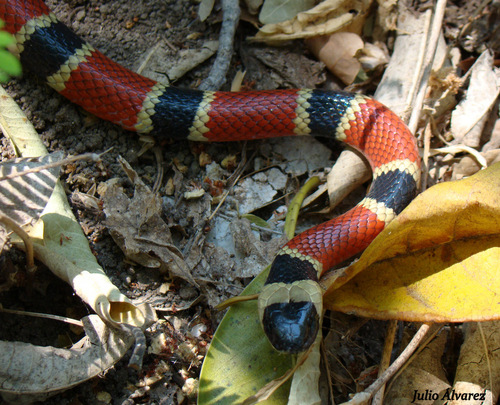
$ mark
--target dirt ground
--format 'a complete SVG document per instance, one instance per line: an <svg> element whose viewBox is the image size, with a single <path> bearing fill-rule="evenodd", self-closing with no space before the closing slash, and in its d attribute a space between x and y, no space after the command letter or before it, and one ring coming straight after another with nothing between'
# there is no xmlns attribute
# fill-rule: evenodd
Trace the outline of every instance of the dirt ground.
<svg viewBox="0 0 500 405"><path fill-rule="evenodd" d="M7 90L21 106L49 149L71 155L111 149L103 158L102 163L80 162L64 169L63 178L73 210L83 229L99 262L115 285L134 302L146 301L155 307L161 320L146 331L148 342L161 332L167 335L172 351L146 355L143 372L127 369L128 355L102 376L45 400L45 404L157 404L196 403L196 391L187 386L198 378L204 353L222 316L212 308L215 304L240 292L253 276L269 262L282 242L279 225L275 233L261 232L258 244L247 223L236 222L232 232L248 243L246 255L253 258L254 273L248 272L249 261L244 262L206 238L212 224L208 219L213 211L208 196L188 203L179 197L183 192L202 187L209 192L216 192L217 185L204 183L207 167L200 159L202 155L219 164L227 157L234 155L238 164L244 155L250 160L245 173L283 163L283 158L273 153L274 141L260 141L205 145L197 143L164 141L139 156L143 144L139 137L89 115L59 95L28 72L23 78L9 83ZM92 0L47 0L48 4L59 18L106 55L133 70L138 68L155 45L159 44L166 66L174 66L182 51L200 49L208 41L217 39L221 16L219 7L204 23L197 18L198 2L177 0L118 0L111 2ZM196 237L201 247L191 269L194 278L202 287L198 290L185 281L127 261L109 233L103 213L90 209L73 196L76 191L95 194L95 186L116 177L131 196L134 190L117 162L118 155L126 159L151 188L158 173L158 154L165 171L159 192L163 200L163 214L178 248L191 259L194 253L189 251ZM338 87L337 83L298 41L278 48L246 42L246 36L256 33L253 25L242 21L238 30L229 78L242 66L247 72L243 87L258 89L315 87ZM22 279L23 254L11 249L0 256L0 268L19 275L18 284L0 293L0 301L4 307L55 314L79 318L91 312L74 294L72 289L41 266L29 287ZM0 339L24 341L40 345L65 346L80 339L65 325L54 321L0 314ZM373 321L363 324L338 356L346 365L348 374L355 376L377 364L382 350L385 322ZM276 202L252 213L267 219L290 199L290 195L307 177L307 173L296 176L288 175L287 185L275 196ZM213 59L209 59L184 75L175 86L196 88L207 74ZM356 329L357 319L342 315L327 320L325 327L339 332ZM468 11L458 2L449 6L449 29L460 26ZM342 376L334 389L336 401L345 400L357 385ZM161 359L166 366L162 373L162 379L146 387L139 386L146 376L153 375ZM9 143L2 137L2 159L15 157ZM305 216L300 228L323 220L322 215ZM460 340L460 330L450 342L449 364L453 363L453 349ZM184 343L193 349L191 358L175 349ZM164 77L169 68L155 67L153 74ZM230 204L221 213L235 212L235 204ZM336 156L338 152L335 146L331 155ZM464 51L474 55L475 49Z"/></svg>

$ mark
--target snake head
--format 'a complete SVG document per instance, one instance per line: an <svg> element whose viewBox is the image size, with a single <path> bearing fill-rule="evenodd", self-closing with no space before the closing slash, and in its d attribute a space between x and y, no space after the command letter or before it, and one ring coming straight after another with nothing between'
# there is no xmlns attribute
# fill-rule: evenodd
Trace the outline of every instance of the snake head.
<svg viewBox="0 0 500 405"><path fill-rule="evenodd" d="M273 283L265 285L259 297L258 305L260 318L264 331L273 347L279 351L294 354L303 352L309 348L315 340L321 324L322 314L322 290L318 283L312 280L301 280L291 283Z"/></svg>
<svg viewBox="0 0 500 405"><path fill-rule="evenodd" d="M264 330L270 342L276 350L289 353L299 353L304 351L309 348L316 338L320 323L320 317L316 310L315 305L311 302L287 302L285 303L276 303L268 305L264 310L263 318L262 322Z"/></svg>

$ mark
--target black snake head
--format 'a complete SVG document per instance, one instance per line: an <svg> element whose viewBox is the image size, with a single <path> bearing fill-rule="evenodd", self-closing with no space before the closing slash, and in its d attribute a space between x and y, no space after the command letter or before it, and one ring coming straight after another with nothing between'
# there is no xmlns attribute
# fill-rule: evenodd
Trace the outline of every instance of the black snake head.
<svg viewBox="0 0 500 405"><path fill-rule="evenodd" d="M323 292L318 283L312 280L298 280L290 283L278 282L265 285L259 297L259 315L264 331L273 347L279 351L294 354L306 351L314 342L321 326L322 314L322 296Z"/></svg>
<svg viewBox="0 0 500 405"><path fill-rule="evenodd" d="M307 302L291 302L270 304L265 308L262 323L266 334L270 342L276 350L293 354L300 353L308 349L315 340L317 335L320 324L320 316L317 312L314 303L305 301Z"/></svg>

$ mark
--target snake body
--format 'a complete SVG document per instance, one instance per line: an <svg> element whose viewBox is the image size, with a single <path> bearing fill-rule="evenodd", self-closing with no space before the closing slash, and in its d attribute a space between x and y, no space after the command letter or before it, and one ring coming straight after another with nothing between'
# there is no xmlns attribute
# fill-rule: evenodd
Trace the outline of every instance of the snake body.
<svg viewBox="0 0 500 405"><path fill-rule="evenodd" d="M0 18L5 21L7 30L16 37L16 50L24 67L36 73L61 94L91 113L131 131L154 136L199 141L227 141L257 139L281 136L309 135L331 137L348 144L362 152L373 168L373 181L369 193L359 204L345 214L310 229L292 239L280 250L272 264L269 275L259 299L259 313L265 331L270 341L277 350L293 353L304 351L312 344L320 326L322 313L322 291L318 283L322 273L366 248L375 237L415 196L419 180L419 156L415 139L402 121L390 110L370 97L346 92L303 89L240 92L202 91L175 88L161 84L128 70L105 56L60 22L41 0L0 0Z"/></svg>

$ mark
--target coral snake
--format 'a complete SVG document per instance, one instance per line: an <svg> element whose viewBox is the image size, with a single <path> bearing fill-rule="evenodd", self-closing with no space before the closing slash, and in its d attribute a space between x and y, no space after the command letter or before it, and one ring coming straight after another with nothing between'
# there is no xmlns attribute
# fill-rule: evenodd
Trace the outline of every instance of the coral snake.
<svg viewBox="0 0 500 405"><path fill-rule="evenodd" d="M41 0L0 0L0 18L5 21L7 30L15 35L18 53L24 66L43 78L58 92L91 113L115 123L128 130L150 135L197 141L230 141L282 136L309 135L333 137L361 151L373 168L373 180L367 196L347 213L307 230L291 240L278 252L259 298L259 315L268 338L277 350L292 353L303 352L315 339L322 317L322 291L318 281L323 272L366 248L375 237L415 196L419 180L419 157L415 139L402 121L385 106L366 96L338 91L311 90L307 89L233 92L216 92L179 89L161 84L126 69L103 55L61 23Z"/></svg>

